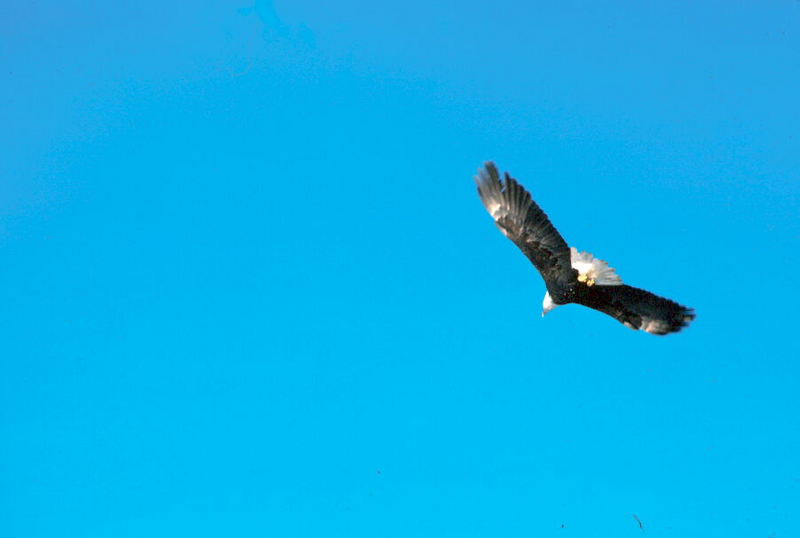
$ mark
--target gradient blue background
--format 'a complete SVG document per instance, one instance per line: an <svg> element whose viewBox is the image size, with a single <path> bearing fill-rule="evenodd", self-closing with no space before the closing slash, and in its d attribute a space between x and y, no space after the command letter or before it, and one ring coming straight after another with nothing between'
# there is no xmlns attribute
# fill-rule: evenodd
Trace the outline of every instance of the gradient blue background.
<svg viewBox="0 0 800 538"><path fill-rule="evenodd" d="M0 534L4 537L640 537L637 514L650 537L800 537L800 425L797 309L800 284L800 3L792 0L679 2L367 1L314 2L303 0L197 3L158 0L133 3L59 1L3 2L0 13ZM544 286L525 258L497 231L476 196L472 175L489 158L527 185L570 243L610 261L627 281L697 308L698 318L688 331L664 338L632 332L606 316L573 305L539 318Z"/></svg>

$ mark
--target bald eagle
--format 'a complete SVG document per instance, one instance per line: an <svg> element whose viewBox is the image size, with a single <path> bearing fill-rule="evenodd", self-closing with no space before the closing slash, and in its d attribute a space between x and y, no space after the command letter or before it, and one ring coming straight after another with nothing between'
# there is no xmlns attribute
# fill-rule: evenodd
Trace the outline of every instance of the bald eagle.
<svg viewBox="0 0 800 538"><path fill-rule="evenodd" d="M543 300L543 316L558 306L571 303L577 303L610 315L631 329L642 330L652 334L663 335L679 331L693 320L695 315L693 310L644 290L626 285L608 263L568 245L526 189L506 172L503 182L494 163L488 161L475 178L481 200L503 234L514 242L531 261L543 277L547 290Z"/></svg>

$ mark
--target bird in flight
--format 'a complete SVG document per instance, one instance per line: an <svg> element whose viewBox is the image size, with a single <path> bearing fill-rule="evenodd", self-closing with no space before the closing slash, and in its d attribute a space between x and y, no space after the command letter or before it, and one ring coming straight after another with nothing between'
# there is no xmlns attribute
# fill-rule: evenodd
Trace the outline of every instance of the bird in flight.
<svg viewBox="0 0 800 538"><path fill-rule="evenodd" d="M610 315L631 329L645 331L652 334L661 335L677 332L688 325L695 317L694 310L644 290L626 285L608 263L568 245L526 189L506 172L503 181L494 162L487 162L475 178L481 200L502 233L516 244L540 272L547 288L543 301L542 317L558 306L571 303L580 304Z"/></svg>

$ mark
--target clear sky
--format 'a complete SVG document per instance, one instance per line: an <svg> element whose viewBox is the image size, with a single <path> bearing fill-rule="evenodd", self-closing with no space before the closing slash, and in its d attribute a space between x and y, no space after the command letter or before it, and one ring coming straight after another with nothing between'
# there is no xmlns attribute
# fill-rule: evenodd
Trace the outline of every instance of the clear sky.
<svg viewBox="0 0 800 538"><path fill-rule="evenodd" d="M736 1L375 1L111 2L10 0L0 6L0 535L4 537L253 537L308 538L635 537L660 537L800 537L800 371L796 319L800 294L800 2L792 0ZM682 333L662 338L632 331L600 313L572 305L540 318L543 282L524 256L500 234L479 202L471 176L489 158L521 180L571 244L609 261L626 281L696 308L697 321Z"/></svg>

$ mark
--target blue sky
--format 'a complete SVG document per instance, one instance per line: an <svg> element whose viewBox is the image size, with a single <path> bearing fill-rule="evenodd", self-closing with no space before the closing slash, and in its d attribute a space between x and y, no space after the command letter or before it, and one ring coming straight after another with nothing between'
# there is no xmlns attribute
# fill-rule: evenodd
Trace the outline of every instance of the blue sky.
<svg viewBox="0 0 800 538"><path fill-rule="evenodd" d="M757 2L453 2L281 1L186 3L6 2L0 8L0 355L0 535L6 537L263 536L296 537L640 537L634 513L653 537L800 536L800 383L796 337L800 225L800 3L790 0ZM626 281L697 308L697 320L686 332L662 338L627 330L607 316L571 305L540 319L543 283L525 258L497 231L474 193L473 173L490 158L526 184L570 244L610 261Z"/></svg>

